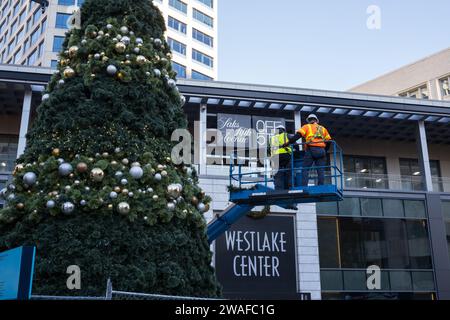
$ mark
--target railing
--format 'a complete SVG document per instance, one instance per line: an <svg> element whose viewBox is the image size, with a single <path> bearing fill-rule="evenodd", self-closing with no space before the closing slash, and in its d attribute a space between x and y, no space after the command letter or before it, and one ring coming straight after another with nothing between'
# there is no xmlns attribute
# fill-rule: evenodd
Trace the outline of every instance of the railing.
<svg viewBox="0 0 450 320"><path fill-rule="evenodd" d="M329 153L330 157L330 164L323 166L314 166L307 168L303 168L301 158L296 158L296 152L291 153L291 159L289 168L275 170L269 158L264 160L264 167L259 168L255 168L249 172L244 169L248 169L241 164L239 164L239 160L232 156L230 158L229 174L230 184L239 188L244 188L249 185L261 184L267 187L274 182L274 177L276 173L289 173L291 188L297 188L302 187L301 182L301 176L305 170L309 170L310 174L309 183L313 180L313 184L317 184L317 175L313 174L319 169L325 170L325 184L337 186L338 190L342 190L344 185L343 178L343 161L342 150L335 141L329 141L330 147ZM294 150L298 147L305 147L306 144L297 144L292 146Z"/></svg>

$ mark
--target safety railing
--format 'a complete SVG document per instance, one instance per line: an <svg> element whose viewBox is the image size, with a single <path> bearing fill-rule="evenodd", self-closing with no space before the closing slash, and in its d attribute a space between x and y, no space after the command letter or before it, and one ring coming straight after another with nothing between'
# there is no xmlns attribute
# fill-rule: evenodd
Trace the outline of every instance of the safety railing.
<svg viewBox="0 0 450 320"><path fill-rule="evenodd" d="M306 167L303 166L303 162L307 147L305 143L299 144L295 144L291 146L295 151L291 153L291 157L289 165L285 168L279 168L279 163L277 164L277 157L265 159L263 168L255 168L255 170L250 172L231 155L229 173L230 186L234 186L240 189L244 189L250 185L261 184L267 187L274 182L274 178L277 173L285 174L288 173L290 189L305 187L313 180L317 185L318 175L310 174L319 170L324 171L325 185L335 185L338 190L342 191L344 186L343 167L343 157L342 150L335 141L329 141L329 148L327 154L327 164L323 166L319 166L315 165ZM306 171L308 171L309 177L307 185L302 185L302 178Z"/></svg>

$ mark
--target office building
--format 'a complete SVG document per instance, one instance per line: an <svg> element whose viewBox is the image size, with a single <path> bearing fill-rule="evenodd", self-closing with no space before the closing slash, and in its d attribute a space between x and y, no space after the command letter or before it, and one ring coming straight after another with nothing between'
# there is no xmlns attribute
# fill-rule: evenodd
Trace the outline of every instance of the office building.
<svg viewBox="0 0 450 320"><path fill-rule="evenodd" d="M58 53L61 49L65 34L68 29L67 22L73 11L85 1L83 0L50 0L48 8L43 13L39 4L28 0L2 0L0 10L0 63L33 66L51 67L55 68L57 64ZM218 50L217 27L217 0L155 0L154 4L160 8L166 22L167 34L167 40L173 52L173 66L178 74L178 78L190 78L204 80L217 80L217 55Z"/></svg>
<svg viewBox="0 0 450 320"><path fill-rule="evenodd" d="M376 94L397 96L420 99L443 100L450 100L450 48L449 48L401 68L350 89L349 91L359 93Z"/></svg>

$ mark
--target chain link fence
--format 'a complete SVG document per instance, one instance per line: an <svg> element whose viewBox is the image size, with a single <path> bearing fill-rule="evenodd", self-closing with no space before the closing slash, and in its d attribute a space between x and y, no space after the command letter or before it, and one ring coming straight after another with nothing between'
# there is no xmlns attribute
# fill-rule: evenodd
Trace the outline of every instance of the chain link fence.
<svg viewBox="0 0 450 320"><path fill-rule="evenodd" d="M188 301L205 301L220 300L218 299L205 298L197 297L175 296L155 294L151 294L131 292L119 291L113 290L112 283L109 278L107 284L106 292L105 296L101 297L97 296L61 296L39 295L32 295L30 300L84 300L88 301L93 300L155 300Z"/></svg>

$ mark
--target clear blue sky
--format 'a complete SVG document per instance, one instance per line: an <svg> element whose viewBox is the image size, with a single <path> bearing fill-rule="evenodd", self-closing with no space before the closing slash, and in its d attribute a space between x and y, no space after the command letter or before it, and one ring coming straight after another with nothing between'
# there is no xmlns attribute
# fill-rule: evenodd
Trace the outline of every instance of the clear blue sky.
<svg viewBox="0 0 450 320"><path fill-rule="evenodd" d="M337 90L345 90L397 68L444 49L450 47L450 0L409 1L405 0L250 0L219 0L219 80L249 83L279 85L306 88ZM366 12L369 5L378 5L381 10L381 30L368 30L366 23L369 16Z"/></svg>

